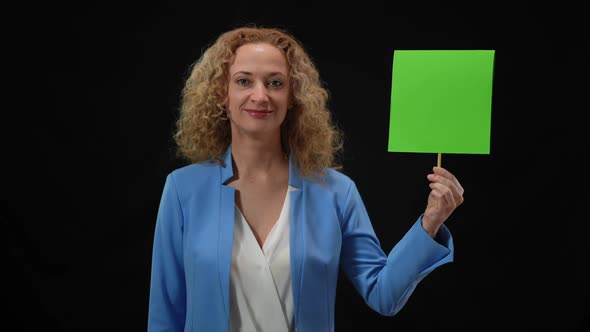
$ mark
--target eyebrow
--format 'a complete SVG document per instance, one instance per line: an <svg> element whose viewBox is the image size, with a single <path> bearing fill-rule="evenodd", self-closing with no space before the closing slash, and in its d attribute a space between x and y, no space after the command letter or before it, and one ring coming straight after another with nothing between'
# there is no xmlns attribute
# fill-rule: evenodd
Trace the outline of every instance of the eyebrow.
<svg viewBox="0 0 590 332"><path fill-rule="evenodd" d="M252 76L253 74L253 73L246 71L239 71L235 73L231 76L242 75ZM268 76L281 76L286 77L287 75L283 73L279 72L271 72L266 75Z"/></svg>

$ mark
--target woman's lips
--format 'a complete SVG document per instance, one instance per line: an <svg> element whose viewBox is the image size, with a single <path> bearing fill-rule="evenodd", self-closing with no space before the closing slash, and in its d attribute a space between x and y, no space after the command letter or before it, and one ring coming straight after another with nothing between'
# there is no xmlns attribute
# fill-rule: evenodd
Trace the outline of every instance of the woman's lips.
<svg viewBox="0 0 590 332"><path fill-rule="evenodd" d="M257 118L263 118L267 116L272 113L272 111L266 110L258 110L247 109L243 110L245 111L251 116Z"/></svg>

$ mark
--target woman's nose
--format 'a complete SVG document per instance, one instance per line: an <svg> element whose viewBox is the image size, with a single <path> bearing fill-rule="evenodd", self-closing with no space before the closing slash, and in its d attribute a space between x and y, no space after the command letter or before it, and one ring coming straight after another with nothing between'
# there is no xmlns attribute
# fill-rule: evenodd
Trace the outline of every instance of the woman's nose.
<svg viewBox="0 0 590 332"><path fill-rule="evenodd" d="M268 102L269 98L268 97L268 92L266 86L262 83L257 83L253 88L253 90L251 96L251 100L255 102Z"/></svg>

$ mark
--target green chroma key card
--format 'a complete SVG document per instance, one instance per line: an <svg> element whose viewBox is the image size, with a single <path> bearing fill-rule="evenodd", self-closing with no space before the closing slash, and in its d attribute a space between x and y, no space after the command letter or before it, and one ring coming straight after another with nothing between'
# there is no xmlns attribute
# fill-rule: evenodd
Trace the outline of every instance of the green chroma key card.
<svg viewBox="0 0 590 332"><path fill-rule="evenodd" d="M449 153L490 154L492 84L493 78L494 50L394 50L391 95L388 152L440 153Z"/></svg>

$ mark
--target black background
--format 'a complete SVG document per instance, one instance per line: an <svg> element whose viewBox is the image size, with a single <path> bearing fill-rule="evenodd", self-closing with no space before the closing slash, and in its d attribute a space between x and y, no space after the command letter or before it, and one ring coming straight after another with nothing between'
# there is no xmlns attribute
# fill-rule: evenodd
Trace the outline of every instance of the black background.
<svg viewBox="0 0 590 332"><path fill-rule="evenodd" d="M330 108L345 134L344 171L356 181L384 250L389 251L423 210L428 190L426 175L436 162L436 155L387 152L392 55L395 49L496 49L493 95L491 151L489 155L443 155L443 165L456 174L465 188L465 202L446 223L455 237L455 262L438 268L420 284L402 311L396 317L383 317L371 311L344 278L340 279L336 309L336 330L407 331L495 330L502 329L577 331L588 327L587 298L589 180L585 154L590 152L585 121L587 76L582 69L588 61L580 9L558 4L497 6L474 2L470 7L447 4L353 3L327 6L319 2L272 5L259 2L132 5L44 5L24 4L4 12L5 80L8 84L3 103L2 140L3 147L1 204L3 275L3 324L16 323L11 330L100 331L146 331L152 235L160 196L166 174L185 162L175 159L172 137L183 82L190 66L219 33L245 23L287 28L305 44L331 93Z"/></svg>

